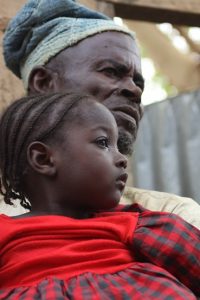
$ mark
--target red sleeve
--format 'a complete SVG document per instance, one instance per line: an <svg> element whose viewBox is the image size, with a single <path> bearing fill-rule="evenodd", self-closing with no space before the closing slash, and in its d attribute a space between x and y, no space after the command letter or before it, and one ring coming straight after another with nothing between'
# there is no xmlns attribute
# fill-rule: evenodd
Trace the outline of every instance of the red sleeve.
<svg viewBox="0 0 200 300"><path fill-rule="evenodd" d="M174 214L147 211L140 214L139 223L136 229L133 240L133 248L138 260L144 262L150 262L165 269L173 275L193 292L196 296L200 296L200 231Z"/></svg>

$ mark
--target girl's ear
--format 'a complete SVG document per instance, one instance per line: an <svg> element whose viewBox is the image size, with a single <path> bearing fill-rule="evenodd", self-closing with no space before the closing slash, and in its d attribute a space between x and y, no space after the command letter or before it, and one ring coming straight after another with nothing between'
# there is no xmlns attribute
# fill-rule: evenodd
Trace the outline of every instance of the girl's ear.
<svg viewBox="0 0 200 300"><path fill-rule="evenodd" d="M28 163L31 168L38 173L51 177L55 175L57 170L53 153L52 149L47 145L41 142L35 141L30 144L27 149L27 157Z"/></svg>
<svg viewBox="0 0 200 300"><path fill-rule="evenodd" d="M29 77L28 88L28 93L30 94L34 94L38 93L42 94L48 92L54 92L55 90L55 86L57 79L57 73L49 69L44 66L36 66L31 72Z"/></svg>

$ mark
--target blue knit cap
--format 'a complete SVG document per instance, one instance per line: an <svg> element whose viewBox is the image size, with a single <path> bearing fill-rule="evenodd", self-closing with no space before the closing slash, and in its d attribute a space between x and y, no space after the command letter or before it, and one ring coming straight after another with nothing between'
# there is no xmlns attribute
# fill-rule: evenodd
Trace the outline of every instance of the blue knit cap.
<svg viewBox="0 0 200 300"><path fill-rule="evenodd" d="M72 0L29 0L9 24L5 34L3 44L5 61L7 66L14 74L20 78L22 78L25 88L27 88L30 73L36 65L44 65L54 56L66 48L74 45L86 38L95 34L107 31L117 31L126 33L134 37L133 33L127 29L116 24L115 22L104 15L76 3Z"/></svg>

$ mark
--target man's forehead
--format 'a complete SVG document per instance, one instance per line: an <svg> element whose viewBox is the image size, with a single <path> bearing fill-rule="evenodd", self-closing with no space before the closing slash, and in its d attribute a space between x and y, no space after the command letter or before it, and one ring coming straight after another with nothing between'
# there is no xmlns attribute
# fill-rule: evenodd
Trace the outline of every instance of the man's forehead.
<svg viewBox="0 0 200 300"><path fill-rule="evenodd" d="M119 50L127 52L127 51L133 54L138 54L138 49L135 40L130 36L124 33L116 32L104 32L95 35L84 40L79 43L82 49L83 48L88 48L92 53L94 50L95 54L97 52L105 51L109 53L109 52Z"/></svg>
<svg viewBox="0 0 200 300"><path fill-rule="evenodd" d="M125 64L127 66L131 66L132 64L140 66L140 57L138 48L136 43L134 39L126 34L122 33L114 32L110 32L108 33L102 33L97 35L90 39L89 38L85 40L85 44L88 43L88 50L87 55L91 62L98 63L105 62Z"/></svg>
<svg viewBox="0 0 200 300"><path fill-rule="evenodd" d="M132 37L127 34L118 32L103 32L90 37L80 42L76 45L72 47L65 49L62 53L63 58L67 57L71 62L74 57L77 63L81 63L86 60L92 64L105 60L118 60L126 62L130 64L132 60L140 62L140 58L139 51L137 45L135 41Z"/></svg>

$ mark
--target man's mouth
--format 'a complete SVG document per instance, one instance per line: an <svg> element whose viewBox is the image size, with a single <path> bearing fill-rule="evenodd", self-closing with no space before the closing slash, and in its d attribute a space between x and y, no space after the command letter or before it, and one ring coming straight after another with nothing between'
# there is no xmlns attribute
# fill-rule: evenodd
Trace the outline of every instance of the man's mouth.
<svg viewBox="0 0 200 300"><path fill-rule="evenodd" d="M140 115L139 111L135 108L128 105L123 105L125 106L119 106L112 109L112 112L117 116L121 116L121 117L126 119L132 123L134 123L134 127L138 127L140 119Z"/></svg>

